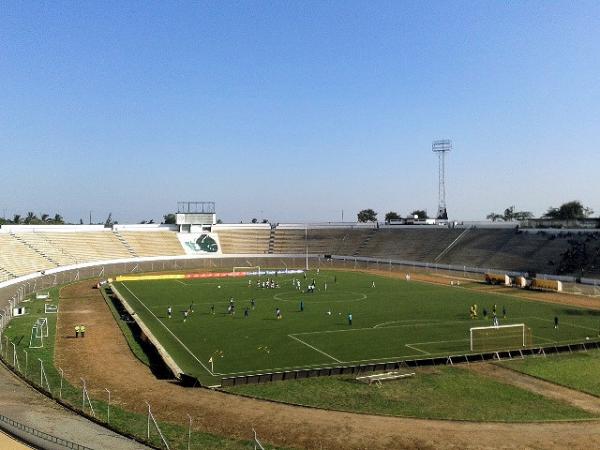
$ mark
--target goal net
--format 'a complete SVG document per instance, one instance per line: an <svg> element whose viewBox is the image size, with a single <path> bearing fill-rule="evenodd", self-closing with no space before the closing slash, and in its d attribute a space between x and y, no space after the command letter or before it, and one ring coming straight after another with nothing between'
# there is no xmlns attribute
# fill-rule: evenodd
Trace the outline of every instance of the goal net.
<svg viewBox="0 0 600 450"><path fill-rule="evenodd" d="M44 306L45 312L46 314L57 313L58 311L58 305L46 304Z"/></svg>
<svg viewBox="0 0 600 450"><path fill-rule="evenodd" d="M42 348L44 345L44 339L48 337L48 325L47 318L38 318L32 328L30 339L30 348Z"/></svg>
<svg viewBox="0 0 600 450"><path fill-rule="evenodd" d="M254 275L260 275L260 266L235 266L237 267L233 267L232 273L251 273Z"/></svg>
<svg viewBox="0 0 600 450"><path fill-rule="evenodd" d="M510 325L491 326L470 328L470 351L487 351L516 349L526 347L532 345L532 336L531 329L524 324L514 324Z"/></svg>

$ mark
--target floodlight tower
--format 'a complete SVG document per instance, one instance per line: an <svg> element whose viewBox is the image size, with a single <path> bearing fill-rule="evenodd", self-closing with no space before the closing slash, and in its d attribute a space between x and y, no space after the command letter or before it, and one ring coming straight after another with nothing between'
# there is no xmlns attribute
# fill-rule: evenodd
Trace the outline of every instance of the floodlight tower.
<svg viewBox="0 0 600 450"><path fill-rule="evenodd" d="M448 218L446 207L446 201L445 196L446 192L445 183L445 154L452 150L452 141L447 139L442 140L437 140L432 142L432 151L438 154L439 165L438 169L439 175L439 201L437 219L442 219L447 220Z"/></svg>

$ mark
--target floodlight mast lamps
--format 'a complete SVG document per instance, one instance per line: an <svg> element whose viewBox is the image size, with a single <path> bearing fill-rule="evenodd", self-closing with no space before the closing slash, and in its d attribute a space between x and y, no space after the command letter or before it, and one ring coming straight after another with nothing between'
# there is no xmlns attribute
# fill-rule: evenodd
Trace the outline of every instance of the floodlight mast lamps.
<svg viewBox="0 0 600 450"><path fill-rule="evenodd" d="M438 166L438 191L439 201L437 219L448 219L446 204L445 170L445 154L452 150L452 141L448 139L438 140L432 142L432 151L438 154L439 165Z"/></svg>

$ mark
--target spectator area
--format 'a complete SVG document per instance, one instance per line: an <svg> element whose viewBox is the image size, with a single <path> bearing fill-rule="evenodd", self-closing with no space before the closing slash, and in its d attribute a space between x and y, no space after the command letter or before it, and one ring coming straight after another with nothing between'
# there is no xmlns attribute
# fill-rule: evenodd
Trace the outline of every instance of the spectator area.
<svg viewBox="0 0 600 450"><path fill-rule="evenodd" d="M215 225L212 232L218 235L221 253L228 254L311 254L373 257L377 258L459 265L474 267L593 277L600 277L600 233L554 232L532 230L520 231L515 228L481 228L411 227L303 226L295 224L272 227L267 224L251 225ZM96 229L67 231L48 226L27 231L16 227L0 232L0 281L56 267L94 261L153 256L176 256L186 254L175 232L163 230Z"/></svg>

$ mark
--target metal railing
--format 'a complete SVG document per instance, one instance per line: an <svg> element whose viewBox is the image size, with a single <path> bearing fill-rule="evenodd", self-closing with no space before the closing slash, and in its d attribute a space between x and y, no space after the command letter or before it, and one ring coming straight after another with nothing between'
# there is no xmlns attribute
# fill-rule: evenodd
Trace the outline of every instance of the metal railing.
<svg viewBox="0 0 600 450"><path fill-rule="evenodd" d="M9 426L13 429L6 429L10 434L14 434L15 429L40 439L63 447L68 449L79 450L92 450L91 448L51 435L21 423L3 415L0 415L0 422Z"/></svg>

